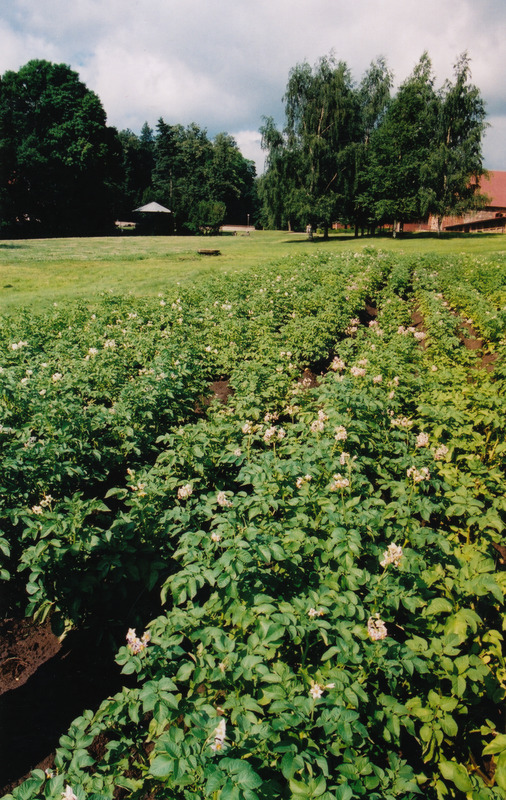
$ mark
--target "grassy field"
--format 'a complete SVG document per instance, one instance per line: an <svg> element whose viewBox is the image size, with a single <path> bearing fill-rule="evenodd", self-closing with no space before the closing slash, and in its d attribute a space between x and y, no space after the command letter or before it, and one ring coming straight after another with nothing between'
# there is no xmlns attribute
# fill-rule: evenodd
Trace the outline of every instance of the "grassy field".
<svg viewBox="0 0 506 800"><path fill-rule="evenodd" d="M447 235L439 238L426 234L413 235L394 240L389 237L365 237L356 239L342 234L332 236L327 242L319 239L309 242L304 234L296 234L280 231L257 231L248 236L226 235L206 238L178 237L135 237L128 235L98 238L18 240L0 242L0 313L11 313L21 307L42 308L51 303L82 299L91 300L102 293L125 294L130 293L136 296L156 295L170 284L195 280L200 274L248 269L301 253L309 248L322 250L333 249L359 251L366 247L403 252L436 252L440 254L462 253L482 254L506 251L506 237L495 234ZM213 248L221 250L220 256L203 256L198 253L199 248Z"/></svg>

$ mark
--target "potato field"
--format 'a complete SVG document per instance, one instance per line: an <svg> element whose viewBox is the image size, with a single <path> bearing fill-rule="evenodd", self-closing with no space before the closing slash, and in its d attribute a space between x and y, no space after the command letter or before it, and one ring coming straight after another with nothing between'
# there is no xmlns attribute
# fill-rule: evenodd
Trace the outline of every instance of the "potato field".
<svg viewBox="0 0 506 800"><path fill-rule="evenodd" d="M115 659L124 679L121 690L81 714L62 735L50 768L36 770L6 796L10 800L123 800L282 800L501 799L506 793L506 753L504 611L506 547L506 256L402 254L365 247L358 252L326 253L314 250L253 270L210 274L149 299L107 294L92 303L81 300L34 314L27 310L0 318L0 507L0 571L6 616L34 616L62 636L75 629L92 631L97 650L121 636ZM163 601L150 616L146 596Z"/></svg>

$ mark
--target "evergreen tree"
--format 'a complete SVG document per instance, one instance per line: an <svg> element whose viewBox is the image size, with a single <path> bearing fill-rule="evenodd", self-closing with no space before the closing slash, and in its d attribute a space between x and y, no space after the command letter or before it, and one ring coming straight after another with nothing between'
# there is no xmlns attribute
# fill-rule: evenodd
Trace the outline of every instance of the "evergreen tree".
<svg viewBox="0 0 506 800"><path fill-rule="evenodd" d="M139 137L129 129L120 132L119 136L123 152L123 169L124 179L122 189L122 213L128 220L133 209L142 204L144 194L151 185L152 177L155 161L154 155L155 143L153 132L145 122Z"/></svg>
<svg viewBox="0 0 506 800"><path fill-rule="evenodd" d="M153 174L153 192L149 192L149 199L156 199L172 211L176 233L195 233L199 228L198 211L199 204L208 199L208 188L207 167L211 158L212 148L206 132L193 123L186 128L180 125L168 125L160 118L157 128L155 155L155 166Z"/></svg>
<svg viewBox="0 0 506 800"><path fill-rule="evenodd" d="M178 233L195 233L202 229L215 229L224 221L246 223L248 214L253 218L255 210L255 172L253 163L243 157L232 137L224 133L218 134L212 142L208 137L207 132L194 123L185 128L179 125L169 126L161 118L157 128L152 189L144 198L157 200L170 208L174 215L175 226Z"/></svg>

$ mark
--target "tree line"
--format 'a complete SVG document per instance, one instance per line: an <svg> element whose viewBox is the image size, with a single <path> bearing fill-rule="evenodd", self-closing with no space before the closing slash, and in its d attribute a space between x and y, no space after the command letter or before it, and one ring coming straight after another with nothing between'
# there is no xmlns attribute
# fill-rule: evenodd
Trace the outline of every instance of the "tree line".
<svg viewBox="0 0 506 800"><path fill-rule="evenodd" d="M481 143L486 124L484 103L477 87L471 83L468 54L458 57L453 77L436 90L430 57L425 52L410 75L392 95L393 75L382 57L372 63L360 82L356 85L346 64L330 55L321 58L312 68L306 61L291 69L284 97L285 125L280 131L272 118L264 118L261 131L267 171L257 179L254 163L243 156L232 136L222 132L212 138L198 124L170 125L160 118L154 131L146 122L139 135L130 130L118 131L109 125L99 97L81 82L78 75L67 65L35 60L0 77L0 236L84 235L111 232L115 220L131 220L134 208L154 200L171 210L171 231L179 234L216 231L225 222L244 224L248 221L267 228L304 229L307 225L327 231L335 221L371 231L387 222L400 230L404 222L434 214L439 219L483 204L477 183L483 174Z"/></svg>
<svg viewBox="0 0 506 800"><path fill-rule="evenodd" d="M193 123L187 126L171 125L160 119L154 132L146 122L139 136L130 130L118 131L106 123L106 114L97 95L86 87L69 66L34 59L17 71L6 72L0 79L0 236L40 236L87 235L112 232L115 220L131 221L133 209L155 200L170 210L171 231L183 234L215 230L226 221L246 224L249 215L252 221L257 215L256 174L254 162L244 158L232 136L222 132L210 140L206 130Z"/></svg>
<svg viewBox="0 0 506 800"><path fill-rule="evenodd" d="M298 65L290 72L284 100L286 121L283 130L278 130L272 118L265 118L262 130L262 144L267 154L267 170L258 182L265 224L276 228L318 226L328 233L329 226L336 221L371 231L387 223L400 231L405 222L422 219L433 213L441 227L443 217L481 206L484 201L478 185L483 169L481 143L486 124L484 103L477 88L470 82L470 63L466 52L456 60L453 80L447 80L440 89L436 89L431 60L425 51L410 75L392 96L393 77L383 57L372 63L359 84L355 85L346 64L331 55L321 58L313 68L306 62Z"/></svg>

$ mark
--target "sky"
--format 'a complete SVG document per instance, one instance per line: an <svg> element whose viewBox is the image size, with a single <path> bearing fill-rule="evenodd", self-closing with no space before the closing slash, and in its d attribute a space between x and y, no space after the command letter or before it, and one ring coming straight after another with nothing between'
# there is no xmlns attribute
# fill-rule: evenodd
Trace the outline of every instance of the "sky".
<svg viewBox="0 0 506 800"><path fill-rule="evenodd" d="M372 61L384 56L398 86L410 75L423 52L429 52L438 87L453 76L453 67L459 55L466 50L471 60L472 82L477 85L486 104L488 127L483 143L484 165L487 169L506 170L506 86L504 60L506 45L506 4L505 0L308 0L70 0L9 0L0 7L0 74L20 68L33 58L68 64L101 99L110 125L139 133L145 121L154 129L160 116L166 123L187 125L194 121L212 136L222 131L233 135L244 156L255 161L259 175L263 170L265 153L261 150L259 129L265 116L272 116L280 128L284 122L283 96L291 68L306 61L313 66L320 57L333 53L337 60L346 62L355 82L359 82Z"/></svg>

